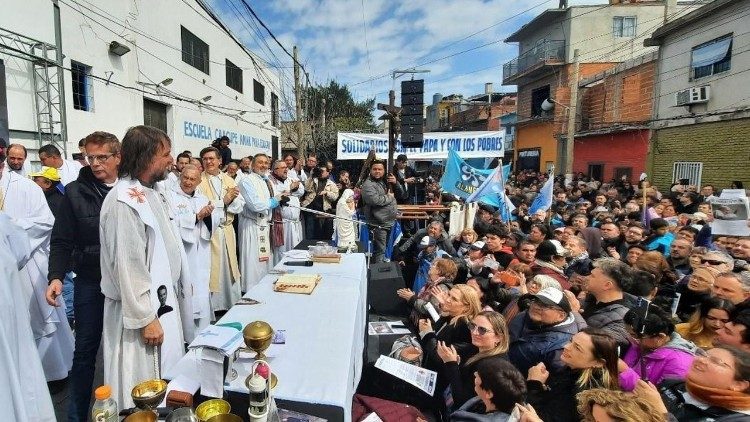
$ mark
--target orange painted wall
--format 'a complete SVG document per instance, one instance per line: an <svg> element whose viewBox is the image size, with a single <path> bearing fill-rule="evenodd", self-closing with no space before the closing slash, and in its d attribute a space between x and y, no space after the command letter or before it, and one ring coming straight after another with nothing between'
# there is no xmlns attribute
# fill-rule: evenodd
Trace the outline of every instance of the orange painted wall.
<svg viewBox="0 0 750 422"><path fill-rule="evenodd" d="M552 121L542 122L517 126L515 154L514 158L516 162L518 158L518 151L531 148L540 148L540 167L537 171L544 171L546 168L546 163L549 162L556 164L557 160L557 153L558 141L553 135L554 125Z"/></svg>

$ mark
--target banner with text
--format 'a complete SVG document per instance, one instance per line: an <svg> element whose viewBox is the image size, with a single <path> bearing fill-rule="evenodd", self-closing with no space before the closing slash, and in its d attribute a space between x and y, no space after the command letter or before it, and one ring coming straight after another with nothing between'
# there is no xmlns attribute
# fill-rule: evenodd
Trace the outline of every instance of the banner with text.
<svg viewBox="0 0 750 422"><path fill-rule="evenodd" d="M462 158L476 158L499 157L504 156L504 131L474 131L472 132L430 132L424 134L424 144L422 148L402 148L399 138L396 142L395 156L402 154L406 154L410 160L420 160L447 159L449 151L454 151ZM341 160L352 159L359 159L364 160L371 149L374 149L378 158L383 159L388 159L388 134L343 133L339 131L337 142L337 159Z"/></svg>

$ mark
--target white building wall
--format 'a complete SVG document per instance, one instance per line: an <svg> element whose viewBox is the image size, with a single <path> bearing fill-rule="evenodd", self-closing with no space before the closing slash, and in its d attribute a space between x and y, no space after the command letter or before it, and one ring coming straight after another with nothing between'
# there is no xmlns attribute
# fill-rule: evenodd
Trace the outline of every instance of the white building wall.
<svg viewBox="0 0 750 422"><path fill-rule="evenodd" d="M691 113L700 114L746 107L750 104L750 87L747 83L750 66L750 33L747 28L750 17L750 1L744 0L735 2L710 16L697 21L667 36L662 42L657 76L655 116L659 119L669 119L679 116L685 116ZM694 47L730 33L734 34L732 44L731 70L714 75L691 80L691 52ZM710 85L710 99L707 103L688 106L676 106L676 92L687 88ZM692 119L687 120L663 120L656 123L660 127L690 123ZM710 121L711 117L706 117L703 121Z"/></svg>
<svg viewBox="0 0 750 422"><path fill-rule="evenodd" d="M69 69L72 60L91 66L92 74L108 81L93 79L93 111L74 110L71 73L65 70L65 87L68 130L68 155L77 151L77 140L96 130L104 130L122 137L128 127L144 123L143 97L167 104L167 131L172 139L174 152L190 150L195 153L223 134L230 136L233 158L264 152L271 153L271 136L279 136L279 130L271 126L271 92L280 96L279 77L260 58L253 57L260 71L260 76L248 53L241 47L202 9L196 0L134 0L130 1L114 0L61 0L62 43L65 56L64 67ZM0 27L38 38L54 45L54 27L51 2L44 0L26 0L22 2L10 2L0 15ZM9 124L12 131L36 131L33 92L30 82L31 66L14 58L8 63ZM181 24L209 45L210 71L208 75L181 61ZM227 58L243 70L243 94L226 86L225 62ZM253 78L265 85L265 105L260 105L253 100ZM121 57L108 53L110 41L116 41L129 47L131 51ZM153 85L168 78L174 79L170 85L156 89ZM198 99L211 96L204 106L197 104ZM188 101L181 101L171 97L179 97Z"/></svg>

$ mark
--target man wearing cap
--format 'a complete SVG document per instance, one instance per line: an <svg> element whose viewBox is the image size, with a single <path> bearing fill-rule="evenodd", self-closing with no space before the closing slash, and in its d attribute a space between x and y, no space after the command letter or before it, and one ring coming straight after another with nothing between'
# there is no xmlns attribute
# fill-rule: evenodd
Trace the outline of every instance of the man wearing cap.
<svg viewBox="0 0 750 422"><path fill-rule="evenodd" d="M464 258L468 272L467 277L480 276L486 278L489 274L489 268L484 266L485 258L489 251L487 249L484 241L476 241L470 246L468 251Z"/></svg>
<svg viewBox="0 0 750 422"><path fill-rule="evenodd" d="M446 256L448 253L438 248L435 237L428 236L424 236L418 245L418 249L420 250L418 257L418 268L416 277L415 277L412 289L416 292L419 292L424 285L428 283L428 273L434 259Z"/></svg>
<svg viewBox="0 0 750 422"><path fill-rule="evenodd" d="M60 177L57 169L50 167L43 167L40 171L32 173L29 176L44 192L48 205L53 214L55 219L59 218L59 212L64 195L62 193L58 188L60 181Z"/></svg>
<svg viewBox="0 0 750 422"><path fill-rule="evenodd" d="M563 289L570 289L571 285L563 269L566 264L566 258L568 251L556 240L544 240L537 248L535 264L532 268L534 275L547 275L559 282Z"/></svg>
<svg viewBox="0 0 750 422"><path fill-rule="evenodd" d="M43 166L52 167L58 170L62 185L64 186L77 179L82 165L76 161L63 159L60 151L54 144L48 144L41 147L38 152L39 158Z"/></svg>
<svg viewBox="0 0 750 422"><path fill-rule="evenodd" d="M553 287L546 287L533 296L528 310L520 313L512 319L509 325L510 345L508 352L508 359L524 374L528 372L529 368L541 362L545 365L548 371L553 372L562 369L563 365L560 359L563 348L577 332L586 327L586 323L578 314L574 313L568 300L562 291Z"/></svg>

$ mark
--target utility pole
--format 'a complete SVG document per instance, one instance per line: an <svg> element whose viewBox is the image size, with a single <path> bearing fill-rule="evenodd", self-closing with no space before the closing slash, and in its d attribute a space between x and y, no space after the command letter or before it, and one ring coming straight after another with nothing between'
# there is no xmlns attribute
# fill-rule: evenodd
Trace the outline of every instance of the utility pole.
<svg viewBox="0 0 750 422"><path fill-rule="evenodd" d="M303 137L303 135L301 101L300 82L300 70L298 58L298 50L296 45L293 48L294 72L295 100L296 125L298 154L298 159L304 163L306 152L306 143Z"/></svg>
<svg viewBox="0 0 750 422"><path fill-rule="evenodd" d="M576 127L576 121L578 97L578 91L579 69L580 65L579 60L579 50L575 48L573 60L573 69L571 81L570 104L569 102L567 129L565 155L565 171L566 183L572 180L574 149L574 138Z"/></svg>

